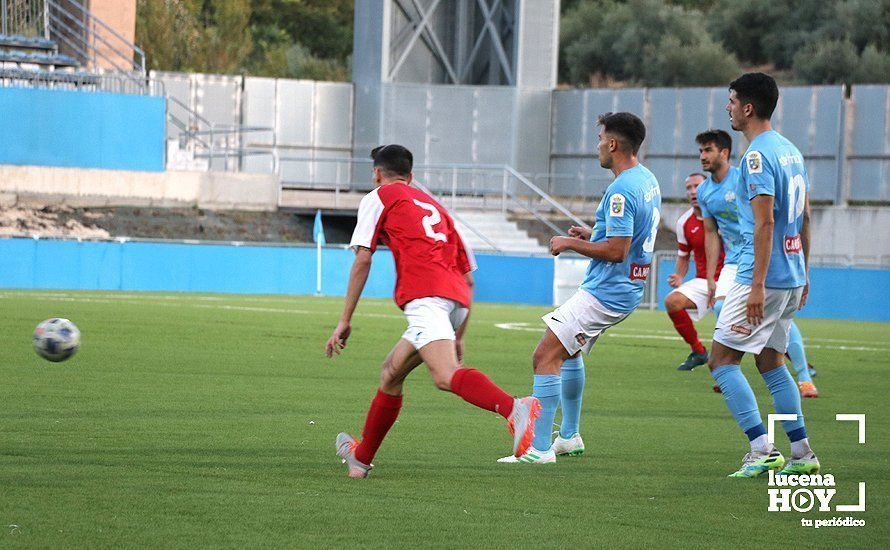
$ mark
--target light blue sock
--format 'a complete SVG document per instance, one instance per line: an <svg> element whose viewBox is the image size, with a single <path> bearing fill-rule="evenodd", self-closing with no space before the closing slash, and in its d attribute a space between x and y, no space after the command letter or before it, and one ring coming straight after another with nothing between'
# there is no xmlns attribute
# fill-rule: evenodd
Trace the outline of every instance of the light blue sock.
<svg viewBox="0 0 890 550"><path fill-rule="evenodd" d="M794 442L807 437L801 407L801 399L797 386L784 364L762 375L773 397L774 410L779 414L797 414L797 420L791 421L780 421L790 440Z"/></svg>
<svg viewBox="0 0 890 550"><path fill-rule="evenodd" d="M792 321L790 326L789 337L787 348L788 355L790 356L797 378L798 382L811 382L812 380L808 369L808 365L801 333L796 324Z"/></svg>
<svg viewBox="0 0 890 550"><path fill-rule="evenodd" d="M751 441L766 433L759 411L755 396L739 365L726 365L714 369L711 373L720 388L726 403L732 415Z"/></svg>
<svg viewBox="0 0 890 550"><path fill-rule="evenodd" d="M713 309L715 313L716 318L719 319L720 313L722 311L723 303L724 305L724 300L720 300L715 302Z"/></svg>
<svg viewBox="0 0 890 550"><path fill-rule="evenodd" d="M534 436L532 444L537 450L545 451L550 449L552 442L552 430L557 408L560 400L561 386L561 380L560 375L539 375L534 375L533 396L539 399L542 409L539 417L536 422Z"/></svg>
<svg viewBox="0 0 890 550"><path fill-rule="evenodd" d="M562 418L559 432L561 437L568 438L579 432L580 415L581 411L583 391L585 383L585 368L582 356L580 354L576 357L569 358L561 366L561 398Z"/></svg>

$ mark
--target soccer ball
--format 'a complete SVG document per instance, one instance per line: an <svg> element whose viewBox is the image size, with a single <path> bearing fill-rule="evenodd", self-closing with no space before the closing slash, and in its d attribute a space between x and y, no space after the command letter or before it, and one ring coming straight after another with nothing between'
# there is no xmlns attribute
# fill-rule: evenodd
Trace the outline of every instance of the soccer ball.
<svg viewBox="0 0 890 550"><path fill-rule="evenodd" d="M33 334L33 342L36 353L49 361L58 362L68 359L80 348L80 331L70 320L61 318L51 318L39 323Z"/></svg>

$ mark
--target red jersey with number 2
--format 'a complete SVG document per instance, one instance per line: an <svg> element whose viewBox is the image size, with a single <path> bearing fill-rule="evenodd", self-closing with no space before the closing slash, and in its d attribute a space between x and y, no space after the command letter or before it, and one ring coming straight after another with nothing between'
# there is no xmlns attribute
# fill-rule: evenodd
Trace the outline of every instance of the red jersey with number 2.
<svg viewBox="0 0 890 550"><path fill-rule="evenodd" d="M375 251L378 243L388 246L394 257L397 277L394 294L395 301L401 309L412 300L425 297L439 297L453 300L468 308L471 301L471 291L464 274L476 269L473 253L460 236L451 217L445 208L423 191L403 183L390 183L378 187L363 198L359 206L357 223L350 245L354 249L360 246Z"/></svg>
<svg viewBox="0 0 890 550"><path fill-rule="evenodd" d="M696 278L706 278L707 274L705 231L703 220L694 215L694 211L691 207L679 217L676 228L678 243L678 256L688 256L692 252L696 268ZM719 278L725 255L721 242L721 250L718 262L715 278Z"/></svg>

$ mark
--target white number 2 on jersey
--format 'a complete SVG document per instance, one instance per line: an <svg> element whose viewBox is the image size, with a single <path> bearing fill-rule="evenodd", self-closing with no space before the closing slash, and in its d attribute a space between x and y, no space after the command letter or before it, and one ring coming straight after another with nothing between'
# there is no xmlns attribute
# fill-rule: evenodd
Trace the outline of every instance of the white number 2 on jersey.
<svg viewBox="0 0 890 550"><path fill-rule="evenodd" d="M429 212L429 215L423 217L422 222L426 236L436 241L447 242L447 238L445 234L434 230L433 226L439 224L442 220L439 211L431 204L414 199L414 203L421 208Z"/></svg>
<svg viewBox="0 0 890 550"><path fill-rule="evenodd" d="M653 220L651 230L649 237L645 240L643 244L643 248L644 252L651 253L654 251L657 232L659 226L660 220L660 212L658 208L653 208Z"/></svg>
<svg viewBox="0 0 890 550"><path fill-rule="evenodd" d="M798 174L790 178L789 193L788 222L791 225L799 216L803 214L805 208L806 188L804 179L802 175Z"/></svg>

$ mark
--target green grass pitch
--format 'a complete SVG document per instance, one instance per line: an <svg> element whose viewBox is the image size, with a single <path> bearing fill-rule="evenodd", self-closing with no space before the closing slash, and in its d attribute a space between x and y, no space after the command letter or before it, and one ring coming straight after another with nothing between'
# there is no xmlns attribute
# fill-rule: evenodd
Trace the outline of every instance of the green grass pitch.
<svg viewBox="0 0 890 550"><path fill-rule="evenodd" d="M704 369L682 374L674 369L687 353L663 312L638 311L600 341L588 359L582 427L587 453L549 466L495 464L511 447L502 419L436 389L421 368L408 379L403 413L380 450L370 479L350 480L334 454L333 439L338 431L359 432L378 379L379 363L404 329L404 319L390 300L364 300L357 309L352 340L342 356L326 361L322 348L339 315L342 299L334 298L4 290L0 296L0 546L7 547L500 547L534 546L573 547L889 547L890 508L890 325L803 319L800 323L823 397L803 403L811 441L826 471L838 481L833 505L856 503L858 482L867 482L867 512L768 512L767 480L727 480L748 447ZM526 395L531 389L530 356L543 328L538 318L547 308L481 304L474 309L467 338L467 362L487 373L510 393ZM52 365L32 351L29 334L40 320L55 316L70 317L83 332L82 350L68 362ZM802 528L800 518L865 518L866 527ZM758 396L762 413L772 412L771 401L749 358L743 367ZM866 413L867 443L857 444L857 424L835 422L836 413ZM710 335L711 319L698 325L702 336ZM777 445L787 454L788 442L780 432Z"/></svg>

